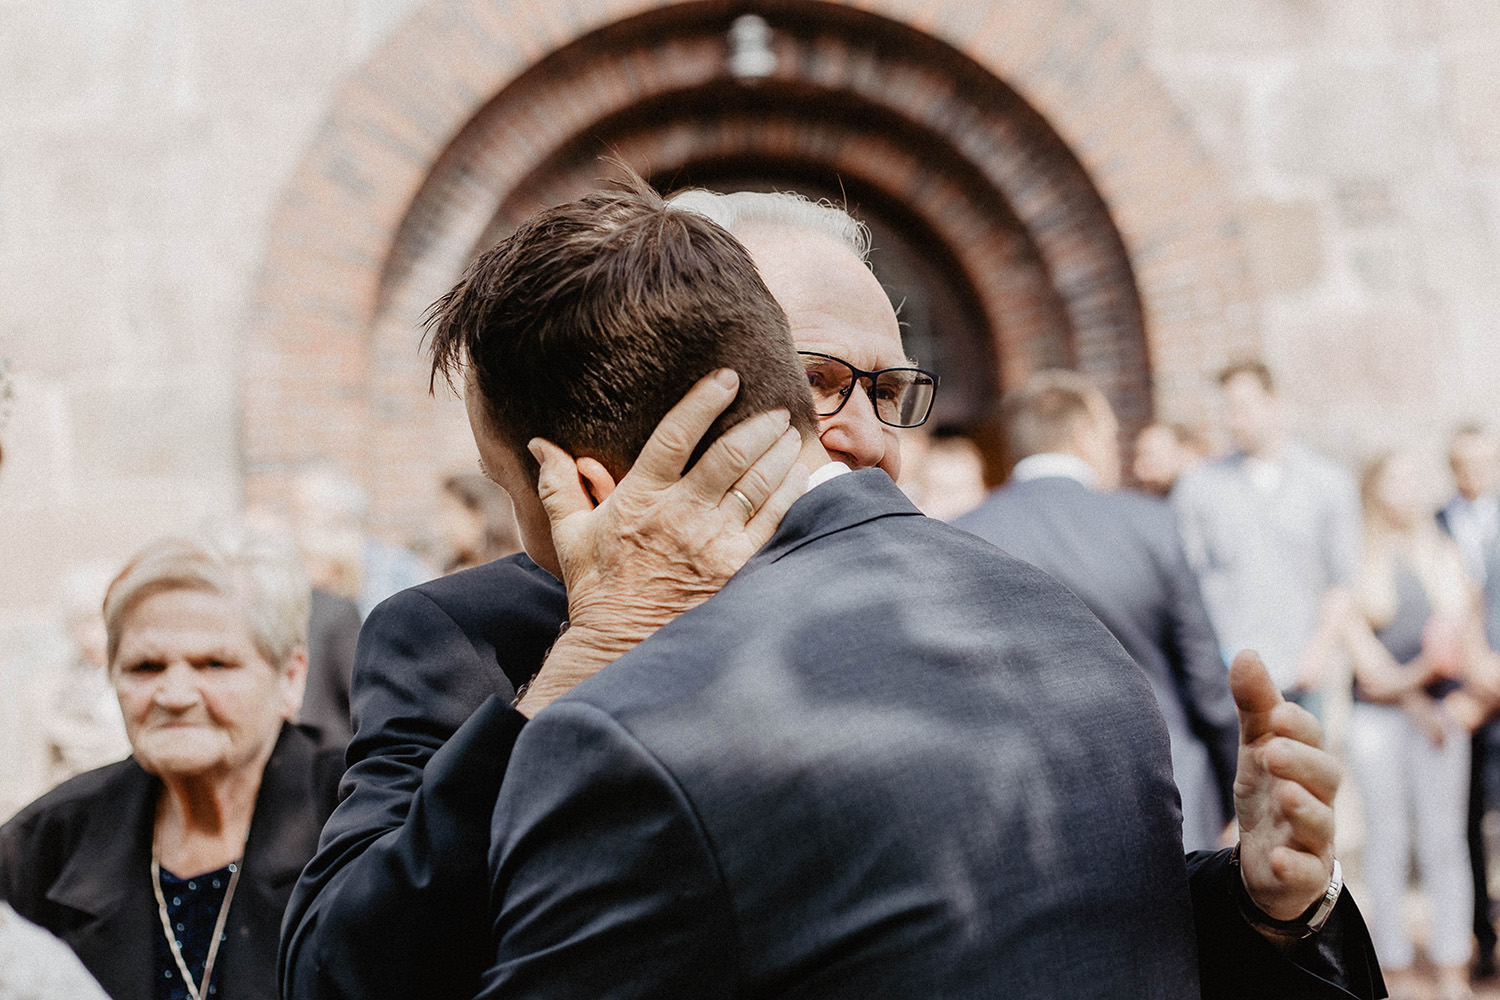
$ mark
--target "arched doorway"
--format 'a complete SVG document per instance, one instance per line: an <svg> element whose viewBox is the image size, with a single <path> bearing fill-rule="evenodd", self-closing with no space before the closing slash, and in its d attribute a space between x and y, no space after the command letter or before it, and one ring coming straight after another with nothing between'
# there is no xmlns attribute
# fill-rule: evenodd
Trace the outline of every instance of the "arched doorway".
<svg viewBox="0 0 1500 1000"><path fill-rule="evenodd" d="M1160 408L1172 416L1199 403L1198 372L1255 344L1255 318L1231 217L1194 137L1146 72L1104 24L1077 3L1043 0L996 9L964 3L561 3L544 22L535 6L492 0L442 0L427 5L351 83L302 169L278 218L250 338L252 370L279 373L274 390L245 394L246 490L252 499L275 497L297 461L334 453L370 485L380 523L395 534L424 515L436 471L471 454L457 406L427 397L416 319L473 256L539 207L569 198L598 183L604 152L619 156L661 186L786 187L847 202L877 233L877 271L904 305L911 351L944 373L942 421L971 423L997 392L1044 365L1076 366L1106 387L1128 431ZM737 74L732 26L749 12L768 26L762 75ZM305 421L288 420L297 395L317 401Z"/></svg>

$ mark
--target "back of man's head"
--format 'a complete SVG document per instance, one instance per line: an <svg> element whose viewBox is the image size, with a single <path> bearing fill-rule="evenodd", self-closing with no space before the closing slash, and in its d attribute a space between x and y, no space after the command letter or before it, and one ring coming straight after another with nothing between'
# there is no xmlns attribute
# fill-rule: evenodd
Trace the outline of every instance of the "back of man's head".
<svg viewBox="0 0 1500 1000"><path fill-rule="evenodd" d="M1001 406L1010 456L1016 460L1048 452L1072 452L1076 446L1076 437L1081 430L1091 428L1098 416L1099 392L1085 376L1069 370L1045 370L1032 375L1020 386L1006 394Z"/></svg>
<svg viewBox="0 0 1500 1000"><path fill-rule="evenodd" d="M725 231L698 213L670 208L644 181L631 176L616 190L600 192L539 213L473 264L456 286L431 307L427 317L434 378L465 372L481 394L492 429L530 463L524 448L530 437L543 436L579 457L594 457L618 477L628 468L661 418L698 379L717 368L732 368L742 376L738 398L706 434L694 458L726 428L755 413L784 406L804 436L817 433L805 373L796 358L785 314L762 282L746 250Z"/></svg>

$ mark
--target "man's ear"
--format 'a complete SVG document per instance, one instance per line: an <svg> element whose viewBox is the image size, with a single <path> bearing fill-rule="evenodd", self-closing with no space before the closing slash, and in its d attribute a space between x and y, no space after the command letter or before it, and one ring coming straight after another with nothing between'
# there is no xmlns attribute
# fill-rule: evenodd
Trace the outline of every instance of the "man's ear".
<svg viewBox="0 0 1500 1000"><path fill-rule="evenodd" d="M584 457L576 460L577 471L596 507L603 503L616 488L616 481L607 469L596 459L589 457Z"/></svg>

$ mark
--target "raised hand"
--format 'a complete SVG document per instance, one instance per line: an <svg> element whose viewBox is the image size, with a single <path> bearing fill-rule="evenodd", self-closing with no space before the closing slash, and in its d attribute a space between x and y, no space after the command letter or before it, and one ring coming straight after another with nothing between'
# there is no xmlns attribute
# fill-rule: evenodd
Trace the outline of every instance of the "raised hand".
<svg viewBox="0 0 1500 1000"><path fill-rule="evenodd" d="M702 436L739 391L737 374L723 369L701 379L662 420L632 466L617 484L600 462L590 458L577 459L550 442L536 438L528 446L541 465L537 489L548 518L569 601L569 626L517 705L528 716L627 651L669 621L712 596L771 536L783 516L806 488L807 470L796 462L803 443L782 409L749 417L723 434L685 475L681 471Z"/></svg>
<svg viewBox="0 0 1500 1000"><path fill-rule="evenodd" d="M1251 900L1267 915L1278 920L1294 920L1323 896L1332 874L1334 830L1333 802L1340 780L1340 768L1334 757L1322 748L1322 729L1314 715L1281 697L1257 654L1248 650L1236 655L1229 678L1239 714L1241 735L1234 797L1240 830L1241 873Z"/></svg>

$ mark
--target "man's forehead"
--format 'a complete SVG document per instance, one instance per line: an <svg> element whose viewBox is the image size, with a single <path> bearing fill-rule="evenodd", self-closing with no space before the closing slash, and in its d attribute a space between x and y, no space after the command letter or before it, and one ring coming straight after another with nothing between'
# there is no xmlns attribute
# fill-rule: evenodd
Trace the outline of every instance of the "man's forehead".
<svg viewBox="0 0 1500 1000"><path fill-rule="evenodd" d="M800 348L839 355L860 353L862 365L897 366L906 363L895 312L879 281L852 250L829 234L786 223L761 223L737 234L749 249L770 291L786 311L793 334Z"/></svg>

